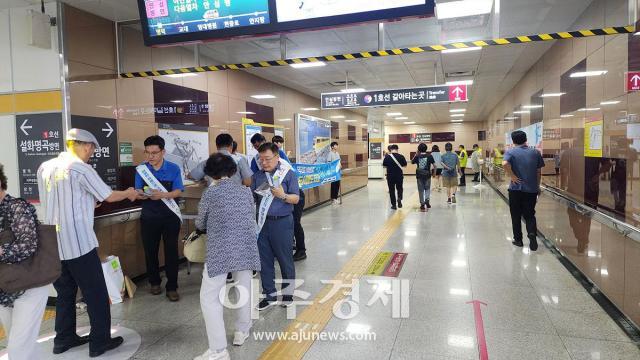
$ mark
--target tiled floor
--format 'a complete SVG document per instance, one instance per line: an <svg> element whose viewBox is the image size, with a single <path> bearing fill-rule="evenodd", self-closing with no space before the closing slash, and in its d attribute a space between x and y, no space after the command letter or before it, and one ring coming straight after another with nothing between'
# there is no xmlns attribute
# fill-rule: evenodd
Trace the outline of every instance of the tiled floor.
<svg viewBox="0 0 640 360"><path fill-rule="evenodd" d="M468 302L474 298L488 304L482 307L489 359L599 359L640 359L640 351L554 257L542 246L536 254L511 246L510 220L506 204L490 188L478 193L470 184L458 194L458 205L446 205L444 193L434 192L432 199L433 208L426 214L412 209L398 230L388 239L382 250L409 253L400 277L410 280L409 318L392 318L391 304L366 306L376 287L391 288L390 278L364 276L360 281L360 312L351 320L331 319L324 331L355 333L367 330L376 334L376 341L316 341L305 355L306 359L475 359L479 357L473 308ZM384 185L381 181L372 181L368 188L345 197L343 206L327 206L304 215L303 222L307 235L308 259L296 264L297 277L306 281L301 289L315 294L322 288L321 279L330 280L358 250L384 223L391 214ZM112 307L113 322L135 330L143 337L136 359L190 359L206 350L207 341L199 304L200 267L194 267L192 274L180 273L180 292L183 299L178 303L169 303L165 298L149 296L142 285L136 298ZM282 307L269 309L254 325L254 332L283 330L289 322ZM243 347L230 347L232 359L256 359L271 343L250 338ZM415 193L414 178L406 177L405 184L407 200ZM232 335L232 313L226 310L228 337ZM52 331L52 321L45 321L42 333ZM84 327L89 321L82 314L77 324ZM405 209L417 206L415 202L405 204ZM369 280L378 280L377 286L370 284Z"/></svg>

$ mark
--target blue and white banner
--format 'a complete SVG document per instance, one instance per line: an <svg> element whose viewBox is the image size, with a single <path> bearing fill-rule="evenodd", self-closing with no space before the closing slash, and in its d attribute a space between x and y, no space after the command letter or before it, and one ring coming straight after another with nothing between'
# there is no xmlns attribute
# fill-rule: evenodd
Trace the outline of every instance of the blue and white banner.
<svg viewBox="0 0 640 360"><path fill-rule="evenodd" d="M298 176L300 188L304 190L320 186L321 185L341 180L341 171L340 160L336 160L330 163L318 164L292 164L292 165Z"/></svg>

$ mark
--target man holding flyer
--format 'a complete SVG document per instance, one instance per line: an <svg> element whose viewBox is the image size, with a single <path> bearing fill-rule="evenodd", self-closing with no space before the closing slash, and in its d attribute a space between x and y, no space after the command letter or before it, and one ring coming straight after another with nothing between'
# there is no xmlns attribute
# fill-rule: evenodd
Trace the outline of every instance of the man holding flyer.
<svg viewBox="0 0 640 360"><path fill-rule="evenodd" d="M162 137L155 135L149 137L144 141L146 162L136 168L135 187L139 194L139 199L143 201L140 222L148 277L150 285L150 293L154 295L161 294L158 253L161 239L164 243L165 273L167 278L166 289L166 297L173 302L180 300L177 292L178 284L178 240L182 219L179 207L174 199L179 198L184 189L180 166L165 160L165 142Z"/></svg>
<svg viewBox="0 0 640 360"><path fill-rule="evenodd" d="M253 174L252 189L256 195L258 206L258 246L261 262L261 281L265 298L258 304L258 310L264 310L276 304L277 299L276 295L274 259L278 260L283 281L282 288L282 306L286 307L293 303L293 296L295 276L295 270L291 245L293 241L294 224L292 215L293 207L299 200L299 189L298 178L288 162L280 159L278 148L274 143L264 143L258 149L260 166L261 170Z"/></svg>

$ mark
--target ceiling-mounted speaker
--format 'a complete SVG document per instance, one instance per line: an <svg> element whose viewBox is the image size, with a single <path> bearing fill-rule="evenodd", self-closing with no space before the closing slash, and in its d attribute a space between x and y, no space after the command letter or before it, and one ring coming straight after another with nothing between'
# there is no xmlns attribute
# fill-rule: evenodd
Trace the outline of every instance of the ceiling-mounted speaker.
<svg viewBox="0 0 640 360"><path fill-rule="evenodd" d="M51 26L51 17L44 13L34 10L29 10L28 15L28 28L30 31L29 41L29 45L45 49L51 49L52 45Z"/></svg>

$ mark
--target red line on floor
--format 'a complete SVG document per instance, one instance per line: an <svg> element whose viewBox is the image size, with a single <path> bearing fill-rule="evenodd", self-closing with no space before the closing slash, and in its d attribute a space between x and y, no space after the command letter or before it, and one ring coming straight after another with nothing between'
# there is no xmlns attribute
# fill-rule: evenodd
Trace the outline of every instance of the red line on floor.
<svg viewBox="0 0 640 360"><path fill-rule="evenodd" d="M474 300L466 304L473 304L475 320L476 328L476 332L478 344L478 348L480 356L479 359L482 360L489 360L487 347L485 334L484 325L482 314L481 305L487 306L487 304L478 300Z"/></svg>

